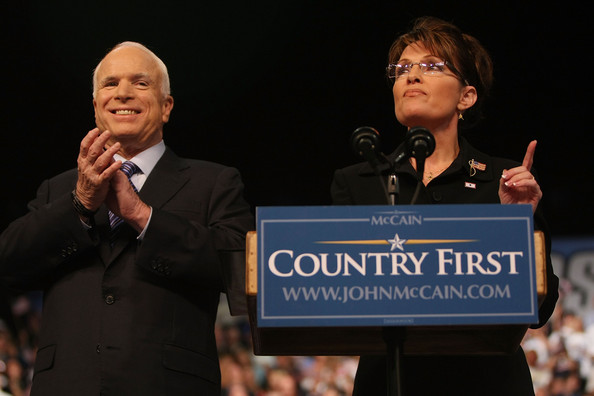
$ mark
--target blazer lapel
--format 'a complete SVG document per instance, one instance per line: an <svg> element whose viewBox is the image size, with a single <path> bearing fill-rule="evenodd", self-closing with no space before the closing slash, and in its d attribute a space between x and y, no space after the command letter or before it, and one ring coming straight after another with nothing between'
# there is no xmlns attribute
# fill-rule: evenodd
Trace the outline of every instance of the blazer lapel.
<svg viewBox="0 0 594 396"><path fill-rule="evenodd" d="M178 193L187 182L189 176L183 171L189 167L184 160L178 157L168 148L167 149L149 176L139 194L142 200L153 207L160 208L173 196Z"/></svg>

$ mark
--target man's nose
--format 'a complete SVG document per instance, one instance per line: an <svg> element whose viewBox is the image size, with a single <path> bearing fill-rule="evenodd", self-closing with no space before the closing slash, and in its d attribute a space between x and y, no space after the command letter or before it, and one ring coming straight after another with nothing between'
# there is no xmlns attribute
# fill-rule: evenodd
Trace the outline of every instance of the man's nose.
<svg viewBox="0 0 594 396"><path fill-rule="evenodd" d="M132 98L133 96L133 88L131 84L126 82L120 82L117 86L115 94L115 97L120 100L127 100Z"/></svg>

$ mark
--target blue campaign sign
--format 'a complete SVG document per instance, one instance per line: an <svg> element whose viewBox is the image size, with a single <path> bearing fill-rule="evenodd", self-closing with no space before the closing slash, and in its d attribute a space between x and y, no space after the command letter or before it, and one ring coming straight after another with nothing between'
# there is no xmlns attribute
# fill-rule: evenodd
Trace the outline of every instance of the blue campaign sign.
<svg viewBox="0 0 594 396"><path fill-rule="evenodd" d="M257 207L258 267L258 327L450 325L454 324L529 324L538 322L538 309L535 268L533 218L530 205L491 205L352 206Z"/></svg>

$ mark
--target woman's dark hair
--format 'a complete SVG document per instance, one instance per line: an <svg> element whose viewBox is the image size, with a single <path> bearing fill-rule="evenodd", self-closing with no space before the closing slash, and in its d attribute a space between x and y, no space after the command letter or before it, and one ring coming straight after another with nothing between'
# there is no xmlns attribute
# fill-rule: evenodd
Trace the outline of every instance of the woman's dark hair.
<svg viewBox="0 0 594 396"><path fill-rule="evenodd" d="M461 75L461 81L475 87L477 91L477 101L474 106L464 112L464 121L461 126L471 126L477 123L482 117L482 108L485 100L488 96L493 80L493 66L490 56L477 39L464 33L453 24L434 17L423 17L414 21L412 29L398 38L392 45L389 51L388 60L390 64L397 63L402 53L406 47L414 43L421 43L430 53L447 61L452 62Z"/></svg>

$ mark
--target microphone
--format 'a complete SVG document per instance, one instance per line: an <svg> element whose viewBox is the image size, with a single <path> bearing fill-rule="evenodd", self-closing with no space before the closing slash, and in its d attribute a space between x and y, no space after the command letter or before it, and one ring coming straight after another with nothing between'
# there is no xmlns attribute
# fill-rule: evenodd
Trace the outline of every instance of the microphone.
<svg viewBox="0 0 594 396"><path fill-rule="evenodd" d="M410 157L414 157L419 162L424 163L425 158L431 155L435 148L435 141L433 136L428 129L418 126L410 129L407 133L402 147L395 157L394 163L397 164L402 162Z"/></svg>
<svg viewBox="0 0 594 396"><path fill-rule="evenodd" d="M413 157L418 161L424 162L424 160L432 154L435 149L435 139L428 129L418 126L410 129L407 134L405 142L407 154Z"/></svg>
<svg viewBox="0 0 594 396"><path fill-rule="evenodd" d="M414 157L416 161L417 174L419 179L415 191L411 200L411 205L415 204L422 188L424 171L425 159L432 154L435 149L435 139L428 129L418 126L412 128L408 131L407 136L405 141L406 151L408 155Z"/></svg>
<svg viewBox="0 0 594 396"><path fill-rule="evenodd" d="M378 166L379 162L378 157L380 150L380 136L378 131L372 127L364 126L356 129L351 136L351 145L355 153L366 159L372 167L375 173L379 174Z"/></svg>
<svg viewBox="0 0 594 396"><path fill-rule="evenodd" d="M392 202L393 206L396 200L396 196L398 193L398 187L397 180L394 174L389 176L390 192L382 179L380 171L378 166L380 162L389 164L390 162L383 153L380 152L380 134L375 128L364 126L356 129L351 136L351 145L355 153L356 154L365 158L372 168L376 176L377 176L385 194L387 202Z"/></svg>

